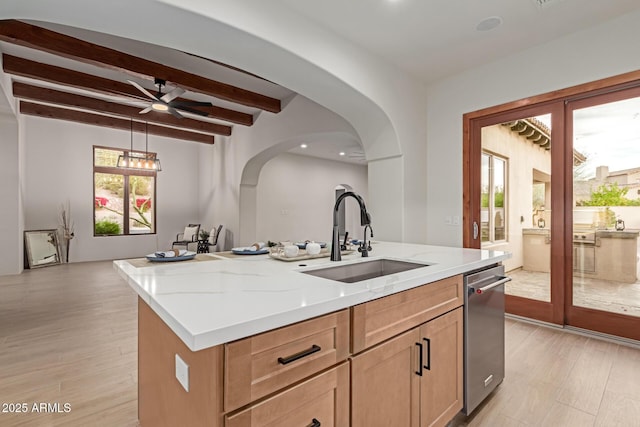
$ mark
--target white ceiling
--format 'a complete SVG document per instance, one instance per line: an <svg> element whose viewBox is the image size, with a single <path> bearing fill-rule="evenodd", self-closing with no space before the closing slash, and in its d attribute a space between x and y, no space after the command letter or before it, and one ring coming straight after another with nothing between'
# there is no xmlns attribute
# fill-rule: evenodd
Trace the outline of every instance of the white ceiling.
<svg viewBox="0 0 640 427"><path fill-rule="evenodd" d="M595 25L640 8L640 0L539 0L547 3L541 8L536 0L322 0L276 0L290 8L425 81L430 82L481 64L489 62L516 52ZM480 32L475 28L484 18L498 16L502 18L502 25L490 31Z"/></svg>
<svg viewBox="0 0 640 427"><path fill-rule="evenodd" d="M327 0L319 1L301 0L273 0L301 14L343 37L405 70L428 83L516 52L595 25L640 8L640 0L548 0L543 8L535 0ZM214 76L218 80L244 87L282 99L294 95L291 91L255 77L233 71L210 62L184 53L127 39L35 21L34 24L182 69L198 74ZM362 157L362 149L356 141L310 141L307 149L297 148L290 151L294 153L359 164L367 164ZM122 81L128 77L116 73L17 46L0 43L0 51L55 65L62 66ZM484 18L498 16L502 19L502 25L490 31L480 32L475 28ZM221 106L227 106L224 101L207 99ZM138 81L149 89L154 87L147 82ZM239 108L255 115L255 110ZM336 155L345 150L346 156Z"/></svg>

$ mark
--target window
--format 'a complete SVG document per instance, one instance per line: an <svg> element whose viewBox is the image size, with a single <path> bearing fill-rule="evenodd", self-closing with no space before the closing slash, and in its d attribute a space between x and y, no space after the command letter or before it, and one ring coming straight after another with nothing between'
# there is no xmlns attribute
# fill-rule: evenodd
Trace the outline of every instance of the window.
<svg viewBox="0 0 640 427"><path fill-rule="evenodd" d="M94 146L94 236L149 234L155 233L155 214L156 210L155 195L155 190L156 171L134 170L129 170L116 167L118 156L131 153L129 150L114 149ZM155 158L155 153L148 153L149 158Z"/></svg>
<svg viewBox="0 0 640 427"><path fill-rule="evenodd" d="M506 176L507 160L490 153L483 152L481 159L481 242L484 244L506 241L506 232L505 228L506 220L506 208L507 204L506 195Z"/></svg>

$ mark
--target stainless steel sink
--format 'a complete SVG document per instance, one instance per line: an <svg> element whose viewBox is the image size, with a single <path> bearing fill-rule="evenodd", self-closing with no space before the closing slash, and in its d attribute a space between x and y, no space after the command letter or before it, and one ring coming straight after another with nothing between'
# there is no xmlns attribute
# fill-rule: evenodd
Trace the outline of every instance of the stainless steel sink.
<svg viewBox="0 0 640 427"><path fill-rule="evenodd" d="M418 268L429 266L431 264L410 262L388 259L377 259L361 262L304 271L302 273L333 280L348 283L352 283L374 278L402 272Z"/></svg>

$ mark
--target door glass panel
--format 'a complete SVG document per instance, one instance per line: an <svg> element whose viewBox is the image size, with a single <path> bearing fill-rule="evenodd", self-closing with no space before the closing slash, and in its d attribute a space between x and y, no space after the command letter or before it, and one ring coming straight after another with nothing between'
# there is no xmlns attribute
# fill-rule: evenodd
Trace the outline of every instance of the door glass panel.
<svg viewBox="0 0 640 427"><path fill-rule="evenodd" d="M480 214L481 222L481 242L489 242L489 189L490 181L489 172L490 156L483 153L481 157L481 210Z"/></svg>
<svg viewBox="0 0 640 427"><path fill-rule="evenodd" d="M505 294L550 302L551 243L551 213L550 209L551 193L551 114L541 116L519 119L482 128L481 195L481 247L512 252L512 257L504 262L505 268L512 281L506 284Z"/></svg>
<svg viewBox="0 0 640 427"><path fill-rule="evenodd" d="M640 284L638 280L638 231L640 227L640 97L573 110L574 171L573 176L573 305L582 307L640 317Z"/></svg>
<svg viewBox="0 0 640 427"><path fill-rule="evenodd" d="M505 241L505 203L506 161L495 156L493 158L493 190L492 194L493 198L493 207L494 217L493 226L494 230L493 237L495 241Z"/></svg>

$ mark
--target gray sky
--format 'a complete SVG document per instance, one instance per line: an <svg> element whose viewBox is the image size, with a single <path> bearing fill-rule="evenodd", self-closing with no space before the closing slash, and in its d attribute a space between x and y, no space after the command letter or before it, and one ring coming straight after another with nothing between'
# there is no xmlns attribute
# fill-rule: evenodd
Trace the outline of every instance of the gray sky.
<svg viewBox="0 0 640 427"><path fill-rule="evenodd" d="M574 110L574 149L587 156L587 161L584 167L585 174L590 177L595 175L595 167L600 166L608 166L610 171L640 167L640 98L633 98L597 106ZM535 117L550 127L550 115Z"/></svg>

